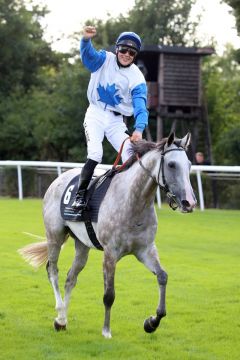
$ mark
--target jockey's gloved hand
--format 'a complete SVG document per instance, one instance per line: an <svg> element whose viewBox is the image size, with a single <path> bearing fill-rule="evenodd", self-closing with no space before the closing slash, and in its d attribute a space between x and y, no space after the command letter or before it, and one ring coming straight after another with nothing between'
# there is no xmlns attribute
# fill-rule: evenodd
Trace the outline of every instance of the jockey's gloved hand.
<svg viewBox="0 0 240 360"><path fill-rule="evenodd" d="M95 27L93 26L85 26L83 30L83 36L85 40L87 40L93 38L96 34L97 32Z"/></svg>
<svg viewBox="0 0 240 360"><path fill-rule="evenodd" d="M131 142L135 142L141 140L142 140L142 132L135 130L132 135L130 139Z"/></svg>

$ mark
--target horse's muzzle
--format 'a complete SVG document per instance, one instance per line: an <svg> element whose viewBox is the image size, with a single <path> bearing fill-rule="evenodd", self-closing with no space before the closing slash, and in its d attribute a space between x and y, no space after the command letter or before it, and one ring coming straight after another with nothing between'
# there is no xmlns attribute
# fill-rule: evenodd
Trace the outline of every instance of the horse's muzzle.
<svg viewBox="0 0 240 360"><path fill-rule="evenodd" d="M190 202L186 200L182 200L181 203L181 209L180 207L181 212L186 213L192 212L195 206L196 206L196 202L192 202L192 204L188 203Z"/></svg>

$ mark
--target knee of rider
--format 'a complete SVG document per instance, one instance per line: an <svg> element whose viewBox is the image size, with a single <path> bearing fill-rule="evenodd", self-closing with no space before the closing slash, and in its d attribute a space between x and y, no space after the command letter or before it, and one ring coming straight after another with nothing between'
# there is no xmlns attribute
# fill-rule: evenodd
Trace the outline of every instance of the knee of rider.
<svg viewBox="0 0 240 360"><path fill-rule="evenodd" d="M99 147L100 148L96 148L93 150L89 149L88 152L88 158L93 160L97 162L97 163L101 163L102 161L103 153L103 149Z"/></svg>

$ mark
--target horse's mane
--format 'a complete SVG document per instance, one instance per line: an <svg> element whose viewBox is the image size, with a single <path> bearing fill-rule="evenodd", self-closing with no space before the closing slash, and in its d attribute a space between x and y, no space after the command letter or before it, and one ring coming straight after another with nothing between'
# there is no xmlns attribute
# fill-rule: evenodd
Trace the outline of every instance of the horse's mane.
<svg viewBox="0 0 240 360"><path fill-rule="evenodd" d="M144 155L150 151L155 149L160 151L163 150L165 143L166 145L167 139L168 138L164 138L159 142L157 143L149 141L143 140L138 141L134 143L132 143L131 150L131 155L130 157L125 164L124 169L125 170L129 169L137 160L137 154L140 158Z"/></svg>

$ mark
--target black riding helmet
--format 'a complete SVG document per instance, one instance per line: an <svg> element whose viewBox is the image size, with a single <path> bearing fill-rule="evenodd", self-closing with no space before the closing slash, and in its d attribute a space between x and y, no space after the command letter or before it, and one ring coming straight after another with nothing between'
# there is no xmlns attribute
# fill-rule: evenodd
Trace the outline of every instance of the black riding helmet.
<svg viewBox="0 0 240 360"><path fill-rule="evenodd" d="M122 32L117 39L116 43L116 47L123 45L134 49L138 52L140 51L141 47L141 38L136 33L132 32Z"/></svg>
<svg viewBox="0 0 240 360"><path fill-rule="evenodd" d="M141 46L141 38L136 33L132 32L122 32L117 39L116 44L116 50L118 50L118 47L121 46L125 46L133 49L137 51L137 53L140 52ZM131 65L132 63L128 64L130 65L123 66L119 61L117 57L117 62L120 67L127 67Z"/></svg>

